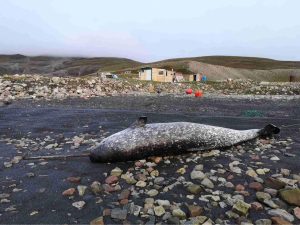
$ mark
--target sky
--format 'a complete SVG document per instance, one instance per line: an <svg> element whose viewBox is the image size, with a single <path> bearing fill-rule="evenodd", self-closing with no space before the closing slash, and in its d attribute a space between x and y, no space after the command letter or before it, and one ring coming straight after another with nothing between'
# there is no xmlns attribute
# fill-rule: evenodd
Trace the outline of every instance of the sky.
<svg viewBox="0 0 300 225"><path fill-rule="evenodd" d="M300 0L294 0L139 0L23 0L0 0L0 54L48 55L57 56L110 57L122 57L144 62L151 62L169 58L189 57L215 55L229 55L263 57L284 60L300 60Z"/></svg>

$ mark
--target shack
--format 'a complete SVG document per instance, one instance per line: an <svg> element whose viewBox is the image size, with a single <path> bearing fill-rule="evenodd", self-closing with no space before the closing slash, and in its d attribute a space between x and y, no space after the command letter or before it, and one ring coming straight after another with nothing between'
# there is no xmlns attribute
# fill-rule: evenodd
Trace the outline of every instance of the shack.
<svg viewBox="0 0 300 225"><path fill-rule="evenodd" d="M139 79L141 80L145 80L161 82L173 82L175 78L175 72L172 70L168 70L160 68L144 67L139 71Z"/></svg>

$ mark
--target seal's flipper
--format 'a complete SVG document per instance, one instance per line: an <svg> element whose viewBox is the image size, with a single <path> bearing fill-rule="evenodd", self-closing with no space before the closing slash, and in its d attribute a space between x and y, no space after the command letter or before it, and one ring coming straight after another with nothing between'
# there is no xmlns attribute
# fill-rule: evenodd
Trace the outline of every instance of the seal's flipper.
<svg viewBox="0 0 300 225"><path fill-rule="evenodd" d="M140 127L144 127L146 125L147 121L147 117L146 116L142 116L138 118L130 127L133 128Z"/></svg>
<svg viewBox="0 0 300 225"><path fill-rule="evenodd" d="M271 136L275 134L278 134L280 132L280 128L279 128L272 124L269 124L267 125L262 129L259 131L259 135L265 137Z"/></svg>

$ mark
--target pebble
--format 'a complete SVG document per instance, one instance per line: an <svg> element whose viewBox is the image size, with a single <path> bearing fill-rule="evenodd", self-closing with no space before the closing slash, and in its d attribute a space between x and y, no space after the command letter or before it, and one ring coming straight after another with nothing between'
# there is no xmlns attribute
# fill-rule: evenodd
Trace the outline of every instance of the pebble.
<svg viewBox="0 0 300 225"><path fill-rule="evenodd" d="M251 205L243 201L240 200L236 202L233 206L232 211L240 215L245 216L247 215L249 210L251 207Z"/></svg>
<svg viewBox="0 0 300 225"><path fill-rule="evenodd" d="M81 177L68 177L67 180L68 182L73 183L80 183L81 181Z"/></svg>
<svg viewBox="0 0 300 225"><path fill-rule="evenodd" d="M127 210L115 208L116 209L112 209L111 211L111 215L110 215L112 219L114 219L125 220L127 217Z"/></svg>
<svg viewBox="0 0 300 225"><path fill-rule="evenodd" d="M118 182L118 177L116 176L110 176L106 178L105 181L107 184L113 184Z"/></svg>
<svg viewBox="0 0 300 225"><path fill-rule="evenodd" d="M144 181L140 181L142 180L138 181L135 185L138 187L144 187L148 184Z"/></svg>
<svg viewBox="0 0 300 225"><path fill-rule="evenodd" d="M201 183L202 185L206 187L211 189L214 188L214 185L210 179L206 178L204 178Z"/></svg>
<svg viewBox="0 0 300 225"><path fill-rule="evenodd" d="M102 216L100 217L98 217L94 219L91 221L90 220L90 225L104 225L104 221Z"/></svg>
<svg viewBox="0 0 300 225"><path fill-rule="evenodd" d="M122 172L123 174L123 169L122 171L119 167L117 167L113 169L110 174L112 176L116 176L117 177L121 176Z"/></svg>
<svg viewBox="0 0 300 225"><path fill-rule="evenodd" d="M86 203L83 201L76 201L78 202L73 202L72 205L73 206L78 209L81 210L84 206Z"/></svg>
<svg viewBox="0 0 300 225"><path fill-rule="evenodd" d="M257 191L259 191L263 190L263 185L261 183L257 182L252 182L249 184L249 188L253 189Z"/></svg>
<svg viewBox="0 0 300 225"><path fill-rule="evenodd" d="M282 218L290 222L293 222L294 220L294 216L293 216L289 213L286 211L282 209L272 209L267 212L269 215Z"/></svg>
<svg viewBox="0 0 300 225"><path fill-rule="evenodd" d="M82 185L78 185L77 188L79 196L83 196L84 195L87 188L87 186Z"/></svg>
<svg viewBox="0 0 300 225"><path fill-rule="evenodd" d="M153 197L157 195L158 195L159 192L155 189L152 189L148 191L147 194L148 195L151 197Z"/></svg>
<svg viewBox="0 0 300 225"><path fill-rule="evenodd" d="M293 209L293 212L296 217L296 218L300 219L300 207L297 207Z"/></svg>
<svg viewBox="0 0 300 225"><path fill-rule="evenodd" d="M273 223L273 224L278 225L293 225L293 224L280 217L271 217L271 219Z"/></svg>
<svg viewBox="0 0 300 225"><path fill-rule="evenodd" d="M177 209L172 210L172 214L173 216L178 218L181 219L181 220L186 218L186 213L180 209L179 208Z"/></svg>
<svg viewBox="0 0 300 225"><path fill-rule="evenodd" d="M93 193L96 195L100 194L103 190L103 189L100 182L96 181L94 181L90 186Z"/></svg>
<svg viewBox="0 0 300 225"><path fill-rule="evenodd" d="M65 196L70 196L74 195L75 191L76 192L75 188L70 188L68 189L64 191L63 191L62 195Z"/></svg>
<svg viewBox="0 0 300 225"><path fill-rule="evenodd" d="M201 186L196 184L189 184L191 185L187 186L187 191L188 191L193 194L199 194L202 190Z"/></svg>
<svg viewBox="0 0 300 225"><path fill-rule="evenodd" d="M272 223L273 222L269 219L260 219L255 221L255 225L271 225Z"/></svg>
<svg viewBox="0 0 300 225"><path fill-rule="evenodd" d="M165 209L161 206L156 206L155 208L154 206L154 211L155 215L160 217L165 214Z"/></svg>
<svg viewBox="0 0 300 225"><path fill-rule="evenodd" d="M197 180L201 180L205 178L206 177L204 173L201 171L199 171L193 170L190 175L190 176L192 180L196 179Z"/></svg>
<svg viewBox="0 0 300 225"><path fill-rule="evenodd" d="M199 206L193 205L188 205L189 215L189 217L196 217L201 215L203 211L203 208Z"/></svg>

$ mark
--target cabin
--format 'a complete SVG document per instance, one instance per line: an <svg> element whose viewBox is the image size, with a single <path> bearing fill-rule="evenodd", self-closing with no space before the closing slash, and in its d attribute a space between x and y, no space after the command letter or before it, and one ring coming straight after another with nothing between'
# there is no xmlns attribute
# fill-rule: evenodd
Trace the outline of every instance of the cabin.
<svg viewBox="0 0 300 225"><path fill-rule="evenodd" d="M200 82L202 80L202 76L199 74L183 74L179 72L177 72L173 70L169 70L161 68L145 67L139 71L139 80L144 80L162 82L184 82L186 81L191 82L196 81Z"/></svg>
<svg viewBox="0 0 300 225"><path fill-rule="evenodd" d="M168 70L160 68L144 67L139 71L139 79L142 80L154 81L161 82L173 82L175 78L175 72L171 70Z"/></svg>

